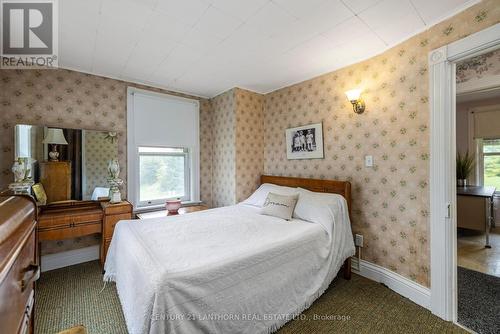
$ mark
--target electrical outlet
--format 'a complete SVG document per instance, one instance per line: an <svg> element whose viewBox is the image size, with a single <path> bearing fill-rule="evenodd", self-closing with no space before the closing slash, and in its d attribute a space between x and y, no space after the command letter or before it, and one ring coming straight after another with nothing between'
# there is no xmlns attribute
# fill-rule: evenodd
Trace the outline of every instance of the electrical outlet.
<svg viewBox="0 0 500 334"><path fill-rule="evenodd" d="M365 158L365 166L368 167L373 167L373 156L371 155L366 155Z"/></svg>
<svg viewBox="0 0 500 334"><path fill-rule="evenodd" d="M355 234L355 246L362 247L363 247L363 235L359 234Z"/></svg>

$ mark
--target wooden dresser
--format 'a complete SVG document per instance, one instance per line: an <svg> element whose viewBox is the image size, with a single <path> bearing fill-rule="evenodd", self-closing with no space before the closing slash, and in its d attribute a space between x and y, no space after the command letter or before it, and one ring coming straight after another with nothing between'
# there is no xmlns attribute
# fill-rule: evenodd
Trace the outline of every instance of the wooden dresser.
<svg viewBox="0 0 500 334"><path fill-rule="evenodd" d="M102 239L101 243L100 260L102 266L106 258L108 248L111 242L115 226L121 220L128 220L132 219L132 205L126 201L122 201L124 202L113 204L106 202L102 202L101 204L104 215L102 226Z"/></svg>
<svg viewBox="0 0 500 334"><path fill-rule="evenodd" d="M71 161L45 161L39 163L40 180L45 190L47 197L47 203L69 200L71 199Z"/></svg>
<svg viewBox="0 0 500 334"><path fill-rule="evenodd" d="M35 232L37 211L35 201L30 196L0 196L0 333L34 333L34 305L35 301L34 282L39 278L40 268L37 262L36 249L36 236Z"/></svg>
<svg viewBox="0 0 500 334"><path fill-rule="evenodd" d="M115 225L119 220L132 219L132 206L129 202L125 201L116 204L112 204L106 201L101 202L97 201L71 201L69 202L52 204L41 209L38 220L38 241L51 240L62 240L75 238L93 234L102 234L100 246L100 261L103 265L107 251L111 241Z"/></svg>

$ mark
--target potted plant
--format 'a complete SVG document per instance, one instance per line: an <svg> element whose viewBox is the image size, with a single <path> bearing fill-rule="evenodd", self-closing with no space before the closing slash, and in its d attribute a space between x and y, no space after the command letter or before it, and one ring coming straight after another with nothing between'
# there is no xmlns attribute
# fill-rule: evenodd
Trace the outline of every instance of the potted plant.
<svg viewBox="0 0 500 334"><path fill-rule="evenodd" d="M474 168L474 157L467 152L463 155L458 151L456 162L456 169L457 185L461 187L467 187L467 180Z"/></svg>

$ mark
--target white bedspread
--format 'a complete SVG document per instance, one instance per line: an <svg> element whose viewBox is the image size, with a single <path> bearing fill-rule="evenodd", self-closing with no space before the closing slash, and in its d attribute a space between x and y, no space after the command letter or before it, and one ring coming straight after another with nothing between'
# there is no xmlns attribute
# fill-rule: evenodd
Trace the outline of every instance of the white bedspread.
<svg viewBox="0 0 500 334"><path fill-rule="evenodd" d="M339 207L334 214L333 235L323 225L299 220L288 221L273 217L260 215L256 208L242 204L190 214L157 219L123 221L117 224L105 264L105 280L115 281L129 332L133 334L140 333L272 333L306 308L324 292L339 270L344 260L354 254L354 245L345 201L339 201Z"/></svg>

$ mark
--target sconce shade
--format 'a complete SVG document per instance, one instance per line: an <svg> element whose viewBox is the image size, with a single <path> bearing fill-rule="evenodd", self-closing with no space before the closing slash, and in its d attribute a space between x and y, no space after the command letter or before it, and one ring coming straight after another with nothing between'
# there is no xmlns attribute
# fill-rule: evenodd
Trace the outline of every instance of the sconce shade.
<svg viewBox="0 0 500 334"><path fill-rule="evenodd" d="M349 101L356 101L360 98L361 92L361 90L359 89L354 89L352 90L346 91L345 93Z"/></svg>
<svg viewBox="0 0 500 334"><path fill-rule="evenodd" d="M363 100L360 96L361 94L361 90L359 89L355 89L344 92L346 95L353 107L353 111L358 114L362 114L364 112L365 108L365 104Z"/></svg>
<svg viewBox="0 0 500 334"><path fill-rule="evenodd" d="M67 145L68 143L65 138L62 129L52 128L48 128L47 133L42 143L47 144L52 144Z"/></svg>

